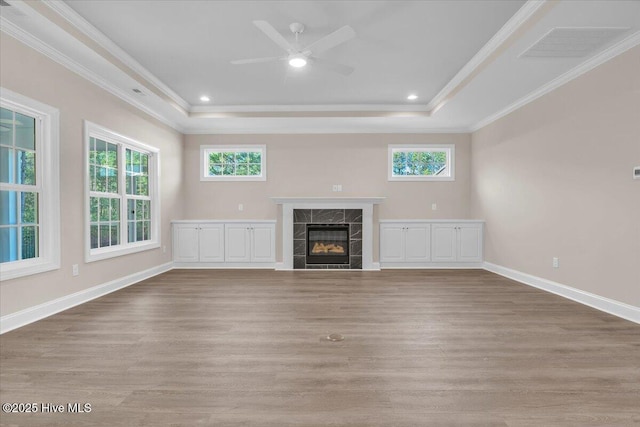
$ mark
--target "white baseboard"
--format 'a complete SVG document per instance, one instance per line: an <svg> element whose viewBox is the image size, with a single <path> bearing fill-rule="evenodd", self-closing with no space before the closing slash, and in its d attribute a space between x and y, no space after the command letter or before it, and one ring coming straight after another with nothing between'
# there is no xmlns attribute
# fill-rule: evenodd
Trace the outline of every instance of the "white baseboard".
<svg viewBox="0 0 640 427"><path fill-rule="evenodd" d="M482 269L485 265L481 262L440 262L436 263L428 262L382 262L380 265L382 269L454 269Z"/></svg>
<svg viewBox="0 0 640 427"><path fill-rule="evenodd" d="M208 263L203 263L173 262L173 269L268 269L273 270L277 264L274 263L256 263L230 262Z"/></svg>
<svg viewBox="0 0 640 427"><path fill-rule="evenodd" d="M604 297L535 276L495 264L484 262L484 269L508 278L555 294L588 306L624 319L640 324L640 307L634 306Z"/></svg>
<svg viewBox="0 0 640 427"><path fill-rule="evenodd" d="M34 306L5 316L0 317L0 334L2 334L50 316L73 307L118 290L170 270L173 268L173 263L170 262L99 285Z"/></svg>

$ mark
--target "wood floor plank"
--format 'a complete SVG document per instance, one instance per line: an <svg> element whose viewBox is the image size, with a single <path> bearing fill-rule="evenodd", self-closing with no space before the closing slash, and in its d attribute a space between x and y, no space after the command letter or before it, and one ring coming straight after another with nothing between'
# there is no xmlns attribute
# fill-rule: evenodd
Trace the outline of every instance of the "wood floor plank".
<svg viewBox="0 0 640 427"><path fill-rule="evenodd" d="M50 403L89 402L92 406L91 413L0 414L0 426L178 426L213 425L236 426L416 426L423 425L516 426L635 425L640 422L640 326L482 270L412 270L372 272L284 272L253 270L174 270L0 336L0 401ZM346 340L332 343L325 338L330 333L342 333Z"/></svg>

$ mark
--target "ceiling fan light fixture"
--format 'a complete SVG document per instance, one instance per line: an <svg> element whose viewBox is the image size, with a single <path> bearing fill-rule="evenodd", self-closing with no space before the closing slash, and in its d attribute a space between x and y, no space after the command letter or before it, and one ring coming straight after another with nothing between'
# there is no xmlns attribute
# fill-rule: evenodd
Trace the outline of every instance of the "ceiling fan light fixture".
<svg viewBox="0 0 640 427"><path fill-rule="evenodd" d="M305 55L295 55L290 58L288 62L289 62L289 65L295 68L299 68L303 67L307 65L307 59L303 56Z"/></svg>

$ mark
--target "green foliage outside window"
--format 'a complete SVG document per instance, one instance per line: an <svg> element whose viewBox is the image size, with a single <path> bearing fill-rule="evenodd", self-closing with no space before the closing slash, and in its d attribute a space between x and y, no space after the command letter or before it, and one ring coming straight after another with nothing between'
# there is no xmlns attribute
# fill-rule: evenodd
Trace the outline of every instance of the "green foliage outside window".
<svg viewBox="0 0 640 427"><path fill-rule="evenodd" d="M220 151L218 152L210 152L208 159L208 170L209 176L260 176L262 172L261 166L262 162L262 154L258 151Z"/></svg>
<svg viewBox="0 0 640 427"><path fill-rule="evenodd" d="M397 151L393 153L393 176L437 176L446 174L447 160L447 153L443 151Z"/></svg>

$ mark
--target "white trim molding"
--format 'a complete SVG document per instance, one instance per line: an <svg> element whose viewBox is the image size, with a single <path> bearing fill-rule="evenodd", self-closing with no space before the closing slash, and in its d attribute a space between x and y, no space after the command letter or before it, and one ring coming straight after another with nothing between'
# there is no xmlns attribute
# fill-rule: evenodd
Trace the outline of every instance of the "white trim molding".
<svg viewBox="0 0 640 427"><path fill-rule="evenodd" d="M484 262L484 269L510 279L563 297L635 323L640 324L640 307L634 306L604 297L565 285L505 267L487 262Z"/></svg>
<svg viewBox="0 0 640 427"><path fill-rule="evenodd" d="M129 286L152 277L168 271L173 268L173 263L169 262L102 284L31 307L5 316L0 316L0 335L29 324L76 306Z"/></svg>
<svg viewBox="0 0 640 427"><path fill-rule="evenodd" d="M53 270L60 268L60 185L59 122L60 114L58 109L22 95L0 86L0 105L33 118L36 123L36 185L22 185L3 183L3 190L12 191L37 192L39 197L38 206L38 223L39 227L38 240L39 252L37 257L33 258L13 261L0 264L0 282L16 278Z"/></svg>
<svg viewBox="0 0 640 427"><path fill-rule="evenodd" d="M489 116L472 126L469 130L472 133L515 111L584 74L632 48L640 44L640 31L637 31L626 38L561 75L544 85L531 92L505 108Z"/></svg>

